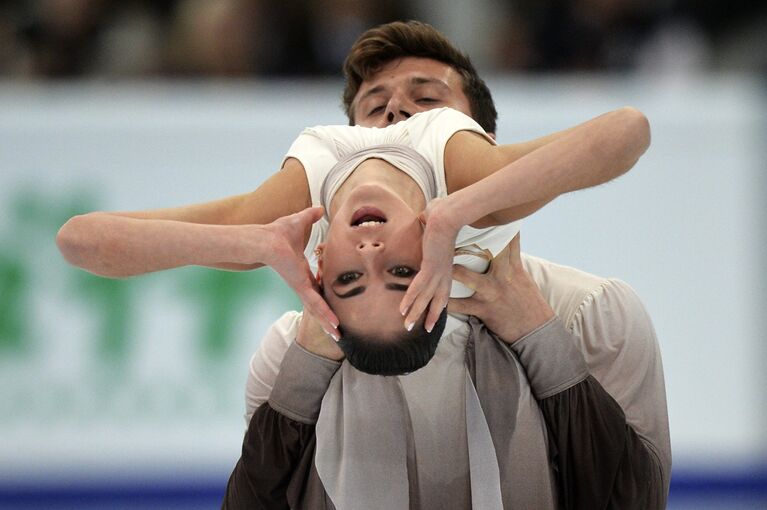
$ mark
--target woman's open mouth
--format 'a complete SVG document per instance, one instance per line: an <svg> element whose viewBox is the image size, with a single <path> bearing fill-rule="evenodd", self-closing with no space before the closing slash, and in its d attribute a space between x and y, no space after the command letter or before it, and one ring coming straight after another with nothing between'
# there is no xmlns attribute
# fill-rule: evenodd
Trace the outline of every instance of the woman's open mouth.
<svg viewBox="0 0 767 510"><path fill-rule="evenodd" d="M364 206L353 213L350 224L352 227L369 226L373 226L386 223L386 217L383 212L376 208L371 206Z"/></svg>

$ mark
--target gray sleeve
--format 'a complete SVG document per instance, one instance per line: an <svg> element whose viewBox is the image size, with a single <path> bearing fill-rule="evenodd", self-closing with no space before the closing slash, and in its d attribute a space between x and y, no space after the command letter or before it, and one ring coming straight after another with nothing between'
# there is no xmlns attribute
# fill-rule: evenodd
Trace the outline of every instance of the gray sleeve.
<svg viewBox="0 0 767 510"><path fill-rule="evenodd" d="M577 348L572 336L565 328L561 320L556 316L512 344L511 348L525 368L529 382L537 399L541 400L565 390L586 379L589 373L582 354Z"/></svg>
<svg viewBox="0 0 767 510"><path fill-rule="evenodd" d="M668 415L663 367L659 342L649 314L635 291L625 282L615 279L607 279L585 296L568 326L579 349L583 354L590 373L618 404L625 415L626 422L660 460L664 487L668 491L672 464Z"/></svg>
<svg viewBox="0 0 767 510"><path fill-rule="evenodd" d="M274 410L295 421L307 424L315 424L318 417L322 400L332 377L341 365L341 362L330 360L311 353L293 341L284 357L274 384L269 400L269 404Z"/></svg>
<svg viewBox="0 0 767 510"><path fill-rule="evenodd" d="M652 510L664 508L667 493L664 481L662 465L656 453L636 432L628 423L621 407L589 372L588 367L573 335L567 331L561 321L555 317L510 346L523 365L546 422L552 459L556 468L558 490L561 507L567 509L596 508L614 508Z"/></svg>
<svg viewBox="0 0 767 510"><path fill-rule="evenodd" d="M259 345L250 360L245 392L245 402L246 406L245 419L246 430L253 415L257 409L268 401L283 359L288 349L296 338L302 314L295 311L288 311L268 328Z"/></svg>

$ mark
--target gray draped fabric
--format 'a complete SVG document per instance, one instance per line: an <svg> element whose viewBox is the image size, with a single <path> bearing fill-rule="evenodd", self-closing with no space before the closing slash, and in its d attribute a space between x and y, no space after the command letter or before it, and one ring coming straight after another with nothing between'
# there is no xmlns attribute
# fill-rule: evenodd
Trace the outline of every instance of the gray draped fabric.
<svg viewBox="0 0 767 510"><path fill-rule="evenodd" d="M521 365L509 348L489 333L480 322L470 318L468 323L444 336L432 361L424 368L408 376L382 377L360 373L346 363L335 375L324 397L316 429L317 446L315 458L316 471L328 496L338 510L361 508L403 510L414 509L489 510L534 508L543 510L556 508L555 489L548 456L545 424Z"/></svg>

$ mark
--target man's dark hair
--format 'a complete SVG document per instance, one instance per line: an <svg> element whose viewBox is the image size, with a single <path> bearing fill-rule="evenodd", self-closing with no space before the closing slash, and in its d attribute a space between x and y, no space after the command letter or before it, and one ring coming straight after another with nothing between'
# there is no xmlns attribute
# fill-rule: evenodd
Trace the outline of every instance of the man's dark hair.
<svg viewBox="0 0 767 510"><path fill-rule="evenodd" d="M497 112L490 91L475 69L468 56L455 47L444 35L430 25L416 21L399 21L378 26L363 33L353 45L344 63L343 70L346 81L343 97L343 103L350 125L354 125L354 112L352 103L363 81L370 77L392 60L405 57L419 57L432 59L452 66L463 77L463 90L469 101L472 117L488 133L496 133Z"/></svg>
<svg viewBox="0 0 767 510"><path fill-rule="evenodd" d="M373 338L369 335L363 335L345 328L341 329L342 336L338 344L351 365L357 369L368 374L388 376L402 375L416 371L426 365L433 356L446 325L447 313L445 308L430 333L420 328L404 334L393 340L385 340Z"/></svg>

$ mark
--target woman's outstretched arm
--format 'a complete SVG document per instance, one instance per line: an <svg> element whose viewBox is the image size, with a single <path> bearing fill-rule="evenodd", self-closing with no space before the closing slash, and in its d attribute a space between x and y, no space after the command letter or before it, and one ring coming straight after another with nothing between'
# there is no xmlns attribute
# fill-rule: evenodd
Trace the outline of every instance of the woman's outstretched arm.
<svg viewBox="0 0 767 510"><path fill-rule="evenodd" d="M480 228L509 223L529 215L561 194L598 185L616 178L630 169L650 145L649 123L641 112L631 107L625 107L602 115L551 137L520 157L518 152L503 146L492 145L487 139L469 131L458 132L448 142L445 149L445 171L449 194L446 198L431 202L422 216L426 226L424 235L423 260L420 270L402 300L400 310L405 318L405 326L415 323L424 311L429 308L425 323L426 330L430 330L448 300L453 248L458 231L466 225Z"/></svg>
<svg viewBox="0 0 767 510"><path fill-rule="evenodd" d="M237 270L251 269L267 265L273 268L297 294L306 308L320 319L324 330L338 338L338 320L317 290L317 286L303 253L313 224L322 217L322 208L310 208L311 202L304 170L297 160L289 159L283 168L253 192L203 204L148 211L118 213L94 212L72 218L59 230L57 243L62 254L71 264L102 276L118 278L189 265L195 265Z"/></svg>
<svg viewBox="0 0 767 510"><path fill-rule="evenodd" d="M253 269L263 264L245 260L241 255L251 241L252 226L268 224L277 219L300 211L311 205L308 185L302 165L296 159L288 159L282 169L252 192L205 203L171 208L132 212L93 212L73 217L60 229L56 239L59 249L66 260L71 264L101 276L120 278L188 265L198 265L233 270Z"/></svg>
<svg viewBox="0 0 767 510"><path fill-rule="evenodd" d="M515 146L493 146L483 138L469 132L459 132L448 142L445 152L445 168L450 193L440 212L449 214L451 221L464 225L483 227L508 223L527 216L561 194L598 185L609 181L627 172L650 145L650 127L646 118L637 108L625 107L602 115L570 129L519 158L509 148Z"/></svg>

